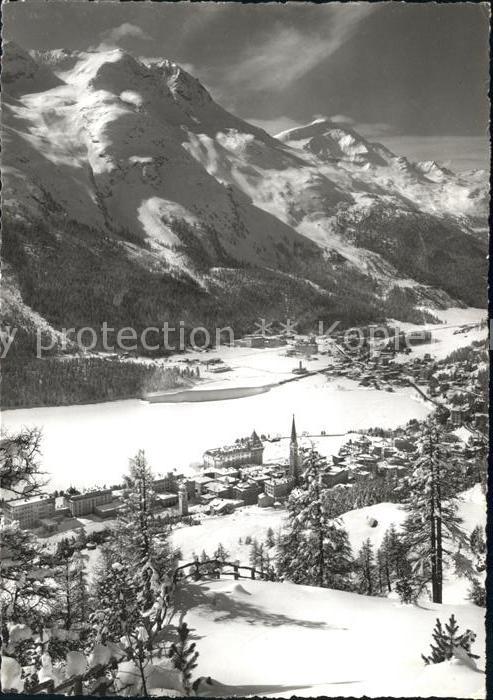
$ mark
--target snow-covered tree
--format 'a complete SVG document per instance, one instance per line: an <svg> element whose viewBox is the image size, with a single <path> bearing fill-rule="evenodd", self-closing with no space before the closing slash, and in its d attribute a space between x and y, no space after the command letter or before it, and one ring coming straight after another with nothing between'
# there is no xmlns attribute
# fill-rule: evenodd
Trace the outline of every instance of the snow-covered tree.
<svg viewBox="0 0 493 700"><path fill-rule="evenodd" d="M486 550L486 543L484 529L480 525L476 525L472 531L470 535L469 540L471 551L475 554L483 554Z"/></svg>
<svg viewBox="0 0 493 700"><path fill-rule="evenodd" d="M0 580L0 606L3 648L11 648L14 643L9 630L14 625L24 625L35 631L50 626L53 621L56 594L51 577L52 571L52 563L50 555L31 532L19 528L17 523L5 524L0 527L0 541L2 553L2 570ZM40 493L43 486L43 477L39 470L40 438L39 429L23 430L17 436L5 435L0 441L0 479L5 495L13 498Z"/></svg>
<svg viewBox="0 0 493 700"><path fill-rule="evenodd" d="M486 589L484 585L476 578L472 578L470 587L468 593L468 599L476 605L480 607L486 607Z"/></svg>
<svg viewBox="0 0 493 700"><path fill-rule="evenodd" d="M471 533L469 541L470 548L474 558L474 566L477 572L483 572L486 568L486 548L485 529L477 525Z"/></svg>
<svg viewBox="0 0 493 700"><path fill-rule="evenodd" d="M256 568L258 561L259 545L257 539L253 539L250 546L249 562L251 567Z"/></svg>
<svg viewBox="0 0 493 700"><path fill-rule="evenodd" d="M385 533L380 547L377 553L377 563L380 589L382 593L391 591L393 587L394 582L410 574L410 565L407 558L405 544L402 537L397 531L393 522Z"/></svg>
<svg viewBox="0 0 493 700"><path fill-rule="evenodd" d="M124 477L125 490L124 495L124 506L118 518L118 524L116 536L120 550L128 562L132 564L143 577L144 589L148 586L145 572L154 570L160 575L164 574L174 563L175 558L169 543L169 529L155 517L156 503L156 496L153 485L154 477L144 454L141 449L129 463L129 474Z"/></svg>
<svg viewBox="0 0 493 700"><path fill-rule="evenodd" d="M264 571L265 559L265 550L264 545L262 542L258 544L257 556L256 565L255 565L260 571Z"/></svg>
<svg viewBox="0 0 493 700"><path fill-rule="evenodd" d="M395 586L395 590L400 598L401 603L408 604L415 603L419 594L420 590L419 584L416 584L415 580L408 577L396 579Z"/></svg>
<svg viewBox="0 0 493 700"><path fill-rule="evenodd" d="M129 626L135 628L138 621L138 611L134 602L133 589L133 581L126 568L118 559L116 552L109 546L104 546L101 551L100 559L94 575L94 579L92 587L93 599L95 603L94 610L91 617L96 643L106 644L110 642L118 642Z"/></svg>
<svg viewBox="0 0 493 700"><path fill-rule="evenodd" d="M356 568L359 592L369 596L378 594L377 577L377 567L375 562L375 558L372 545L369 538L363 544L359 552L356 562Z"/></svg>
<svg viewBox="0 0 493 700"><path fill-rule="evenodd" d="M59 603L58 611L61 615L63 627L68 630L74 627L79 629L86 626L89 607L89 599L85 563L87 558L78 549L72 552L68 551L65 557L58 559L59 563L56 569L55 578L57 585L57 591Z"/></svg>
<svg viewBox="0 0 493 700"><path fill-rule="evenodd" d="M327 467L327 461L314 450L303 450L301 454L303 461L303 479L301 485L291 493L287 503L288 515L288 526L281 538L277 563L280 576L296 583L346 590L351 587L350 579L353 563L349 541L347 533L334 516L331 506L330 494L324 487L321 480L322 473Z"/></svg>
<svg viewBox="0 0 493 700"><path fill-rule="evenodd" d="M32 496L40 494L45 483L44 476L40 469L39 462L41 450L41 431L37 428L25 429L14 435L4 432L0 439L0 482L2 486L3 496L5 499Z"/></svg>
<svg viewBox="0 0 493 700"><path fill-rule="evenodd" d="M474 641L476 637L475 633L470 630L466 630L464 634L459 634L459 627L453 613L444 628L439 618L437 618L435 627L432 633L434 643L430 643L431 651L430 656L421 655L426 665L440 663L451 658L457 654L457 650L463 650L471 660L480 658L471 652L471 645Z"/></svg>
<svg viewBox="0 0 493 700"><path fill-rule="evenodd" d="M156 658L162 654L168 641L172 584L170 573L176 561L168 541L168 532L157 520L154 514L155 496L153 488L153 477L142 450L130 463L129 475L125 479L124 508L118 519L114 540L103 548L103 560L94 582L94 597L97 602L97 608L92 617L92 622L100 637L99 641L116 641L122 645L128 659L135 665L141 678L144 694L146 686L146 673Z"/></svg>
<svg viewBox="0 0 493 700"><path fill-rule="evenodd" d="M422 438L409 487L410 493L406 507L408 515L404 525L405 540L414 574L423 584L431 581L433 602L442 603L443 571L444 555L453 553L447 543L453 540L464 541L464 535L460 527L461 520L457 515L457 507L453 496L455 488L450 465L446 462L447 450L442 441L441 429L433 423L429 423Z"/></svg>
<svg viewBox="0 0 493 700"><path fill-rule="evenodd" d="M228 560L229 556L229 554L221 542L219 544L214 553L212 558L220 561L224 563Z"/></svg>
<svg viewBox="0 0 493 700"><path fill-rule="evenodd" d="M177 632L178 639L172 643L169 652L169 656L172 660L174 667L182 673L183 680L183 684L186 694L190 695L193 686L192 679L192 672L197 665L197 661L199 654L196 648L195 642L190 642L190 631L185 621L179 626Z"/></svg>

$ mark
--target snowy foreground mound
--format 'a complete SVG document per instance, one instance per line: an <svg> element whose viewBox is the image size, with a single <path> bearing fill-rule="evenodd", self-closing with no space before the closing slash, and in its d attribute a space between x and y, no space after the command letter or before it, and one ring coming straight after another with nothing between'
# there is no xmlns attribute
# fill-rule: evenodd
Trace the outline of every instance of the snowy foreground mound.
<svg viewBox="0 0 493 700"><path fill-rule="evenodd" d="M286 697L293 696L428 696L485 698L484 656L485 652L483 609L469 605L440 605L426 602L418 606L404 605L392 600L286 583L272 583L242 580L241 582L219 581L186 585L180 592L180 603L188 610L185 618L192 630L200 653L197 675L210 676L217 681L211 688L210 695L252 695ZM437 615L444 621L453 612L462 629L470 628L478 634L474 649L479 656L478 671L455 659L434 666L425 666L420 655L428 652L431 635Z"/></svg>

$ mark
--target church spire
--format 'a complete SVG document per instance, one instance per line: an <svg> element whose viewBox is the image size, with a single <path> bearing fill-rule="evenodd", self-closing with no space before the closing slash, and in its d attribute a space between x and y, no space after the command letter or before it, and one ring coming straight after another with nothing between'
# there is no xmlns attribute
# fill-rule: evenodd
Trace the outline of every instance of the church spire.
<svg viewBox="0 0 493 700"><path fill-rule="evenodd" d="M295 485L297 485L299 481L300 471L300 458L298 450L297 432L296 431L295 418L293 413L290 444L289 461L289 475L293 480Z"/></svg>
<svg viewBox="0 0 493 700"><path fill-rule="evenodd" d="M251 435L251 442L256 445L261 444L261 441L255 429L254 429Z"/></svg>
<svg viewBox="0 0 493 700"><path fill-rule="evenodd" d="M297 442L297 435L295 422L295 418L294 413L292 419L291 438L291 443L295 442L296 444Z"/></svg>

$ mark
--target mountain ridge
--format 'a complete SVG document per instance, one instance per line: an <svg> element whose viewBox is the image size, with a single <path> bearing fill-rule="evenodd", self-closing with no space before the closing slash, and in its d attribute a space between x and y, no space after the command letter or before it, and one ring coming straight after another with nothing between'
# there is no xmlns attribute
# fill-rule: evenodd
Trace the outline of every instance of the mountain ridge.
<svg viewBox="0 0 493 700"><path fill-rule="evenodd" d="M402 320L421 317L438 305L481 305L486 269L486 243L476 231L486 220L486 187L478 174L456 174L436 163L412 163L340 124L321 119L274 137L223 109L197 79L169 59L147 63L119 49L87 52L66 51L32 52L6 45L7 66L2 119L4 138L4 295L12 291L8 307L11 322L16 320L16 298L54 327L99 324L103 320L139 326L183 318L189 326L230 322L244 333L260 315L279 314L286 305L309 322L317 314L350 323L395 317L395 305L402 307ZM174 289L177 299L162 298L162 288ZM476 271L476 279L461 279L461 270ZM72 291L61 304L62 282ZM111 301L116 295L123 300L116 308Z"/></svg>

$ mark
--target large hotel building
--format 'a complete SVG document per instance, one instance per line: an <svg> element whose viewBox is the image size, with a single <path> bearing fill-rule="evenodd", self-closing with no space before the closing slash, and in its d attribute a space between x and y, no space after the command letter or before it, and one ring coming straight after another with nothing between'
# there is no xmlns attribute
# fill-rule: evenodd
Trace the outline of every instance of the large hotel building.
<svg viewBox="0 0 493 700"><path fill-rule="evenodd" d="M42 519L49 519L55 514L55 498L43 495L31 497L22 498L6 502L4 507L5 521L8 526L17 520L21 529L31 529L37 527Z"/></svg>
<svg viewBox="0 0 493 700"><path fill-rule="evenodd" d="M203 456L204 466L217 468L226 467L234 467L246 464L256 464L261 465L263 462L263 454L264 448L262 442L254 430L252 434L249 438L244 438L237 441L232 445L215 448L207 450Z"/></svg>

